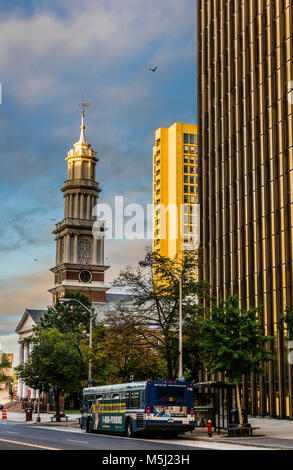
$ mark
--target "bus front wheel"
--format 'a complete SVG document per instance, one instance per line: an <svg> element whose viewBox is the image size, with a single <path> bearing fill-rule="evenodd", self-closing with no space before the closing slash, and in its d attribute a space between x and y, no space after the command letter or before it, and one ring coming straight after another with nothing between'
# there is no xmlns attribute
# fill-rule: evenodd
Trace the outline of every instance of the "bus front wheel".
<svg viewBox="0 0 293 470"><path fill-rule="evenodd" d="M92 421L90 418L87 422L86 432L88 433L92 433Z"/></svg>
<svg viewBox="0 0 293 470"><path fill-rule="evenodd" d="M127 419L126 426L126 433L127 437L131 438L132 437L134 436L132 424L132 420L130 418L128 421Z"/></svg>

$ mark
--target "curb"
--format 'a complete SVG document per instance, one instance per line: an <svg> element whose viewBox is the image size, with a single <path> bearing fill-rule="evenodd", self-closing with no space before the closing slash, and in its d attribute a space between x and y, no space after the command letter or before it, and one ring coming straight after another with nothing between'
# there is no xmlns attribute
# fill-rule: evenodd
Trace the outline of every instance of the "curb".
<svg viewBox="0 0 293 470"><path fill-rule="evenodd" d="M184 436L182 439L187 440L192 440L201 442L218 443L223 443L235 445L239 445L249 447L254 447L267 449L284 450L293 450L293 447L288 447L277 445L267 445L263 443L252 442L242 442L244 441L239 442L224 438L220 440L220 439L207 438L191 437Z"/></svg>

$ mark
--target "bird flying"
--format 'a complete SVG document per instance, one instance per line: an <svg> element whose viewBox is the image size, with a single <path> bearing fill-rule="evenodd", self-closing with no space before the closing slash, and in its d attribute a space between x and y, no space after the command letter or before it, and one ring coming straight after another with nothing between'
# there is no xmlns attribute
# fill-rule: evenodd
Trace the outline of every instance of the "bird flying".
<svg viewBox="0 0 293 470"><path fill-rule="evenodd" d="M153 68L149 68L150 71L155 72L157 70L158 66L157 66Z"/></svg>

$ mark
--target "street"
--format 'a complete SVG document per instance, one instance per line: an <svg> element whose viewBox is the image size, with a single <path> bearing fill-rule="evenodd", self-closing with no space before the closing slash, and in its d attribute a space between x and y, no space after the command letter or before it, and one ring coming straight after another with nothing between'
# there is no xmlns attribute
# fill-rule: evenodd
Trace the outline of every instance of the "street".
<svg viewBox="0 0 293 470"><path fill-rule="evenodd" d="M0 421L0 450L108 450L155 451L181 451L206 450L256 450L258 449L246 446L212 442L189 441L183 438L173 439L168 440L159 438L158 439L136 438L128 438L121 436L110 434L88 434L84 431L79 429L58 429L51 427L45 427L20 423L4 421Z"/></svg>

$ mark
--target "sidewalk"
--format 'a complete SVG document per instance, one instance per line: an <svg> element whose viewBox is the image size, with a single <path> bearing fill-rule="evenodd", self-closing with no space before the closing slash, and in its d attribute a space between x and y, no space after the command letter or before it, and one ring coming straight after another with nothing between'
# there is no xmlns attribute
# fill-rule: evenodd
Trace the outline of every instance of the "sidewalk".
<svg viewBox="0 0 293 470"><path fill-rule="evenodd" d="M252 427L259 427L260 429L254 431L254 435L250 437L227 437L227 431L222 431L221 434L213 433L213 437L209 438L207 434L207 429L201 428L195 429L192 433L184 435L184 439L188 439L211 442L225 442L231 444L241 444L243 445L283 450L293 450L293 421L268 418L256 418L250 417L248 420Z"/></svg>
<svg viewBox="0 0 293 470"><path fill-rule="evenodd" d="M56 421L51 422L51 417L53 417L53 414L41 413L40 414L41 423L36 423L37 413L33 413L33 421L26 422L25 417L25 412L11 412L7 411L7 422L13 422L24 423L32 425L36 424L40 425L40 424L56 426L60 426L79 427L78 419L82 416L79 414L68 414L68 423L63 418L61 422L56 423Z"/></svg>

